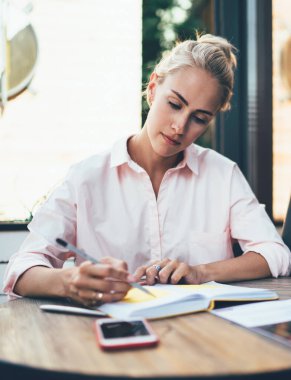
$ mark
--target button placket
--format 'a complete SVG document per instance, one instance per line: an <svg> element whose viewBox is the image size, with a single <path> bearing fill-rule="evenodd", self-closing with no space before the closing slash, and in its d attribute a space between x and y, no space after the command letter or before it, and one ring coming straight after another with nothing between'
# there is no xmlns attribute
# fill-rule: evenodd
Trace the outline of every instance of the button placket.
<svg viewBox="0 0 291 380"><path fill-rule="evenodd" d="M143 178L144 186L148 200L149 210L148 209L149 215L149 226L150 236L151 260L161 260L161 253L160 230L160 225L159 220L158 207L156 198L151 181L147 173L143 173Z"/></svg>

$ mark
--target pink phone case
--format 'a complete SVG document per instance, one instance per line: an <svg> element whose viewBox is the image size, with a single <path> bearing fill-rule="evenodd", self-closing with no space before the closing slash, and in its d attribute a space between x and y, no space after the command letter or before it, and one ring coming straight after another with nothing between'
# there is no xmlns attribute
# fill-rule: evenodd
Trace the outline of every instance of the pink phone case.
<svg viewBox="0 0 291 380"><path fill-rule="evenodd" d="M107 350L123 349L130 348L134 348L151 347L155 346L159 343L159 339L152 329L148 322L146 320L142 319L143 322L150 334L150 336L153 340L146 342L143 341L139 342L138 341L134 342L126 342L120 343L116 338L116 342L112 342L115 344L106 345L106 339L104 339L100 325L103 321L107 322L111 320L110 319L106 318L108 319L99 319L95 321L93 325L99 345L102 349ZM141 320L141 318L136 318L136 320Z"/></svg>

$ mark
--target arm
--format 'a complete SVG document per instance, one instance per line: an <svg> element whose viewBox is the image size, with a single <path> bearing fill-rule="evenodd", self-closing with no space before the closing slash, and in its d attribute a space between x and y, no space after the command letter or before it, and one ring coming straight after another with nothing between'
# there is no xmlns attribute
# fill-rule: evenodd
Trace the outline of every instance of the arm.
<svg viewBox="0 0 291 380"><path fill-rule="evenodd" d="M192 267L194 270L194 274L197 270L198 275L201 279L201 282L214 281L223 282L227 282L253 279L269 277L272 276L267 262L264 257L259 254L255 252L247 252L241 256L222 261L215 262L207 264L200 265Z"/></svg>
<svg viewBox="0 0 291 380"><path fill-rule="evenodd" d="M106 264L93 265L91 262L84 262L78 267L57 269L40 266L36 266L29 269L20 276L14 288L15 293L24 296L64 297L67 297L85 305L95 305L96 301L109 302L120 300L125 296L130 287L127 281L128 277L128 273L124 268L124 264L116 260L106 258Z"/></svg>
<svg viewBox="0 0 291 380"><path fill-rule="evenodd" d="M166 259L159 263L161 269L158 273L156 269L153 265L138 268L134 275L138 281L141 277L146 276L146 283L150 285L154 284L155 282L176 284L183 279L188 284L198 284L211 281L224 282L228 282L260 278L269 277L271 274L268 264L264 258L259 254L255 252L248 252L239 257L229 259L201 265L193 266L188 265L177 260L172 260Z"/></svg>
<svg viewBox="0 0 291 380"><path fill-rule="evenodd" d="M54 244L56 237L61 237L75 244L77 237L77 206L78 202L75 189L80 187L77 176L71 171L64 182L54 191L43 206L38 210L29 226L30 233L16 254L10 258L4 278L4 290L10 297L25 296L50 296L69 297L79 302L87 304L96 298L105 302L117 300L123 297L129 288L127 281L127 271L126 264L112 259L104 260L102 265L97 266L87 262L73 268L63 268L64 262L75 254Z"/></svg>
<svg viewBox="0 0 291 380"><path fill-rule="evenodd" d="M36 266L29 269L22 274L17 281L14 288L14 292L19 295L24 296L64 297L66 297L66 292L64 284L64 278L69 276L68 270L64 269L49 268L42 266Z"/></svg>

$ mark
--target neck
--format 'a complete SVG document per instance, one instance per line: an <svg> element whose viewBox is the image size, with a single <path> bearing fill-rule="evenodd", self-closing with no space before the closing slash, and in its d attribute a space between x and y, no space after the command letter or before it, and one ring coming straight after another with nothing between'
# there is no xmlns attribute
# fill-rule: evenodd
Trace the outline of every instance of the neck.
<svg viewBox="0 0 291 380"><path fill-rule="evenodd" d="M162 157L155 153L151 145L148 135L147 130L145 125L140 133L132 137L128 142L128 152L132 159L148 173L151 179L157 175L164 175L167 170L171 168L176 166L181 160L183 156L182 153L174 156L168 157Z"/></svg>

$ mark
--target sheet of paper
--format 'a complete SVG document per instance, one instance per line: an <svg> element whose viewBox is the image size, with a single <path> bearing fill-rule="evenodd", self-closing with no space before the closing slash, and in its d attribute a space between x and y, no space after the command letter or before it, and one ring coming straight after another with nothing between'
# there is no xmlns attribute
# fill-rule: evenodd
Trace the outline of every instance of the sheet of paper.
<svg viewBox="0 0 291 380"><path fill-rule="evenodd" d="M223 309L213 310L210 312L213 314L249 328L278 323L284 322L291 321L291 298L290 300L270 301L255 303L224 308Z"/></svg>

